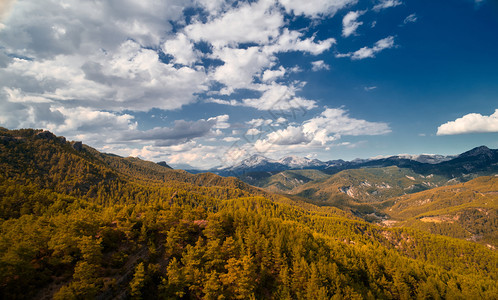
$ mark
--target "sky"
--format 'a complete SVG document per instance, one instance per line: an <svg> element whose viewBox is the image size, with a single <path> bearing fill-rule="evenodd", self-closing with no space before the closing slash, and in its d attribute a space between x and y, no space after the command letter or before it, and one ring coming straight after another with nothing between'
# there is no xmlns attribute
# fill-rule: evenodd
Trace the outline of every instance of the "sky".
<svg viewBox="0 0 498 300"><path fill-rule="evenodd" d="M384 155L433 153L438 154L457 154L481 145L498 149L498 0L274 0L235 1L209 0L99 0L89 1L67 0L8 0L0 2L0 126L8 128L43 128L73 140L79 140L101 151L156 161L164 161L176 167L208 168L233 165L256 153L276 160L289 154L323 160L365 158Z"/></svg>

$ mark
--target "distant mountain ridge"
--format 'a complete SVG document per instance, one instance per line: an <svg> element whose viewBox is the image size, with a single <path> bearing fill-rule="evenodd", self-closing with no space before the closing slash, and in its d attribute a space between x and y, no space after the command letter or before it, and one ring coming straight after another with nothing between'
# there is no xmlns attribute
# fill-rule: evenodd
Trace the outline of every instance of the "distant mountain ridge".
<svg viewBox="0 0 498 300"><path fill-rule="evenodd" d="M402 168L408 168L418 173L425 174L438 174L453 177L460 177L466 174L477 172L489 172L498 171L498 149L489 149L487 146L480 146L458 155L421 154L419 155L401 154L393 156L379 158L361 159L356 159L351 161L337 160L322 161L305 157L291 156L284 157L278 160L271 159L259 154L253 155L232 166L223 168L211 169L209 171L222 176L228 176L243 177L249 173L264 172L269 172L275 174L282 171L291 170L313 169L322 171L331 175L349 169L396 166Z"/></svg>

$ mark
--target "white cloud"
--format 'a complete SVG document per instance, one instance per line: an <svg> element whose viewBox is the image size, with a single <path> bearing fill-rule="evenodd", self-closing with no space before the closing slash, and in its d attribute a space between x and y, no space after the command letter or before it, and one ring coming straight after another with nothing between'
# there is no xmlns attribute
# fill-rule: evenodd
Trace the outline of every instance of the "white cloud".
<svg viewBox="0 0 498 300"><path fill-rule="evenodd" d="M413 23L417 21L417 15L414 13L409 15L404 19L403 24Z"/></svg>
<svg viewBox="0 0 498 300"><path fill-rule="evenodd" d="M255 128L251 128L247 130L246 135L258 135L262 133L259 129Z"/></svg>
<svg viewBox="0 0 498 300"><path fill-rule="evenodd" d="M317 102L298 95L306 82L290 81L294 73L303 71L298 67L285 67L279 60L281 52L298 52L306 58L322 54L330 49L337 41L331 37L317 38L318 34L309 34L309 28L287 28L293 17L285 13L312 18L311 23L321 22L318 18L334 15L338 10L348 8L358 0L258 0L254 1L192 0L122 0L88 1L66 0L25 0L9 6L14 1L3 1L0 5L0 28L2 35L0 42L0 124L11 128L28 127L46 128L70 138L81 139L95 147L110 143L109 150L150 158L167 158L175 161L196 162L216 157L223 149L199 143L220 140L236 142L236 137L225 137L226 129L232 128L228 115L220 115L204 120L190 121L178 120L169 127L140 130L133 113L154 110L179 110L202 99L206 94L213 97L208 102L266 110L285 110L304 111L317 107ZM245 118L239 121L241 135L249 126L281 126L279 144L290 146L319 145L337 138L337 134L322 128L313 132L303 132L303 124L290 124L284 117L270 123L266 120L244 124ZM313 70L330 68L324 61L315 59L312 63ZM348 24L351 36L359 24L357 17ZM379 42L371 50L373 55L385 46ZM357 59L362 55L351 53L350 58ZM277 141L275 134L265 141Z"/></svg>
<svg viewBox="0 0 498 300"><path fill-rule="evenodd" d="M231 4L231 1L219 0L195 0L195 2L196 2L206 9L211 15L216 15L221 11L222 11L225 6Z"/></svg>
<svg viewBox="0 0 498 300"><path fill-rule="evenodd" d="M224 65L220 66L213 71L212 78L217 81L227 86L226 94L231 94L235 89L250 88L255 88L253 83L255 74L256 76L264 68L272 66L274 58L265 53L263 53L259 47L250 47L246 49L236 49L227 47L214 51L212 56L223 61Z"/></svg>
<svg viewBox="0 0 498 300"><path fill-rule="evenodd" d="M292 12L296 15L304 15L310 17L315 18L323 16L332 16L339 10L354 4L357 3L357 0L278 0L285 8L288 13Z"/></svg>
<svg viewBox="0 0 498 300"><path fill-rule="evenodd" d="M296 31L290 31L285 28L282 33L278 33L278 37L270 43L259 46L253 46L245 48L219 47L214 48L211 57L222 61L224 64L216 68L209 74L212 79L225 85L220 94L229 95L238 89L243 89L264 90L270 88L260 84L255 84L254 78L260 78L267 84L281 77L285 74L285 69L281 66L276 70L271 69L277 62L276 53L295 51L299 51L316 55L320 54L329 49L335 43L335 39L331 38L316 42L314 37L302 39L303 34Z"/></svg>
<svg viewBox="0 0 498 300"><path fill-rule="evenodd" d="M313 108L317 107L316 101L306 99L296 96L296 92L300 89L301 86L291 85L284 85L273 82L273 83L266 85L260 85L259 87L261 95L256 98L245 98L240 101L234 100L228 100L212 98L205 100L208 102L232 106L242 106L254 108L258 110L277 111L302 111L304 112Z"/></svg>
<svg viewBox="0 0 498 300"><path fill-rule="evenodd" d="M265 86L261 96L258 98L251 98L243 99L238 105L256 108L259 110L273 110L277 111L282 110L308 110L316 107L316 102L312 100L308 100L295 95L299 87L295 86L290 86L273 83L273 84Z"/></svg>
<svg viewBox="0 0 498 300"><path fill-rule="evenodd" d="M4 92L6 93L8 101L9 101L13 103L49 103L53 102L52 100L36 95L31 95L19 89L13 89L6 87L4 87Z"/></svg>
<svg viewBox="0 0 498 300"><path fill-rule="evenodd" d="M205 102L210 103L214 103L223 105L236 106L240 105L240 103L235 100L228 100L213 98L208 98L210 99L206 99Z"/></svg>
<svg viewBox="0 0 498 300"><path fill-rule="evenodd" d="M343 136L380 135L391 132L388 124L381 122L371 122L359 119L351 118L344 109L332 109L328 108L318 116L305 121L299 125L291 125L286 128L269 133L266 138L258 140L254 145L256 151L284 151L286 146L293 150L304 149L311 147L327 147L331 145L330 143L338 140Z"/></svg>
<svg viewBox="0 0 498 300"><path fill-rule="evenodd" d="M127 39L131 39L145 46L154 46L159 44L161 37L166 33L171 31L171 21L175 21L181 18L183 6L189 2L178 0L157 1L151 0L140 1L126 0L119 1L113 0L99 2L70 0L64 1L48 0L46 1L18 1L13 7L6 27L2 34L2 45L9 52L35 58L43 57L48 58L56 55L73 53L77 52L89 54L100 48L110 51Z"/></svg>
<svg viewBox="0 0 498 300"><path fill-rule="evenodd" d="M234 46L240 43L246 43L251 42L260 44L266 43L271 39L279 35L279 28L283 27L284 21L283 16L277 9L273 7L273 1L262 1L257 2L242 4L238 7L225 13L225 14L206 23L199 22L194 24L188 25L185 29L186 34L192 39L196 41L206 41L218 48L229 45Z"/></svg>
<svg viewBox="0 0 498 300"><path fill-rule="evenodd" d="M126 114L118 114L109 112L97 111L81 107L67 109L63 107L51 108L52 112L60 112L65 118L64 122L61 124L48 123L45 125L47 129L63 134L67 133L72 135L76 132L87 132L98 133L102 131L112 130L113 132L131 130L135 129L137 125L133 120L133 116Z"/></svg>
<svg viewBox="0 0 498 300"><path fill-rule="evenodd" d="M448 122L439 126L437 130L437 135L451 135L473 133L498 132L498 108L492 115L488 116L484 116L480 114L476 113L471 113L464 116L453 121Z"/></svg>
<svg viewBox="0 0 498 300"><path fill-rule="evenodd" d="M245 122L248 124L254 127L266 126L272 124L273 120L271 119L265 119L259 118L257 119L253 119L249 121Z"/></svg>
<svg viewBox="0 0 498 300"><path fill-rule="evenodd" d="M398 6L404 3L398 0L380 0L380 2L373 7L374 12L375 11L379 11L384 9Z"/></svg>
<svg viewBox="0 0 498 300"><path fill-rule="evenodd" d="M375 55L383 50L391 48L395 46L394 43L394 38L393 36L389 36L376 42L373 47L364 47L354 52L350 52L345 54L336 54L336 57L349 57L353 60L359 60L367 58L371 58L375 57Z"/></svg>
<svg viewBox="0 0 498 300"><path fill-rule="evenodd" d="M225 129L230 128L230 124L228 123L229 117L230 116L226 114L224 115L220 115L216 117L209 118L208 121L215 121L215 123L214 128L221 129Z"/></svg>
<svg viewBox="0 0 498 300"><path fill-rule="evenodd" d="M342 36L347 37L356 34L356 29L364 23L362 22L358 22L357 20L361 15L365 13L365 11L350 11L349 13L345 15L342 21L343 27L342 32Z"/></svg>
<svg viewBox="0 0 498 300"><path fill-rule="evenodd" d="M264 72L261 79L263 80L261 81L268 82L275 81L275 80L284 76L286 72L285 68L282 66L280 66L279 69L275 70L271 70L269 69L264 71Z"/></svg>
<svg viewBox="0 0 498 300"><path fill-rule="evenodd" d="M378 88L376 87L378 86L365 86L364 89L366 91L371 91Z"/></svg>
<svg viewBox="0 0 498 300"><path fill-rule="evenodd" d="M240 138L236 137L226 137L222 139L223 141L228 142L234 142L240 140Z"/></svg>
<svg viewBox="0 0 498 300"><path fill-rule="evenodd" d="M161 151L171 151L170 155L165 156L166 161L173 164L178 163L186 163L199 168L208 168L213 166L213 164L221 163L218 157L219 153L223 153L226 149L223 147L198 144L190 149L186 150L178 151L174 151L169 147L161 148Z"/></svg>
<svg viewBox="0 0 498 300"><path fill-rule="evenodd" d="M303 125L304 132L316 132L324 128L328 134L350 135L354 136L365 135L379 135L391 132L388 124L381 122L371 122L364 120L352 118L349 115L346 110L340 108L334 109L327 108L321 115L307 121Z"/></svg>
<svg viewBox="0 0 498 300"><path fill-rule="evenodd" d="M38 103L34 102L30 103L3 101L0 100L0 124L9 128L41 128L50 130L56 134L65 136L69 139L83 140L87 143L96 146L114 142L116 137L124 133L136 129L137 124L132 115L119 113L100 111L82 107L76 107L66 108L62 106L55 106L51 103Z"/></svg>
<svg viewBox="0 0 498 300"><path fill-rule="evenodd" d="M281 145L287 145L306 144L311 141L310 136L304 133L301 127L290 126L286 128L278 130L269 134L268 135L268 142L272 144Z"/></svg>
<svg viewBox="0 0 498 300"><path fill-rule="evenodd" d="M116 108L143 111L155 107L165 109L177 109L196 100L195 93L208 89L204 83L207 76L203 69L186 67L176 68L171 65L160 62L157 52L144 48L132 41L127 41L122 44L112 53L98 52L90 56L83 56L78 54L57 56L52 59L38 60L13 59L6 69L0 69L0 81L14 89L21 90L31 90L31 95L46 98L61 103L67 101L77 102L81 106L112 110Z"/></svg>
<svg viewBox="0 0 498 300"><path fill-rule="evenodd" d="M182 33L178 33L175 39L171 39L166 41L163 45L163 52L173 56L173 61L176 63L186 65L191 65L197 61L200 53L194 49L194 44Z"/></svg>
<svg viewBox="0 0 498 300"><path fill-rule="evenodd" d="M334 38L330 38L316 42L314 36L305 39L301 39L303 33L293 30L289 30L286 28L284 28L276 43L269 45L264 48L266 53L288 52L293 51L300 51L316 55L320 54L327 50L337 42Z"/></svg>
<svg viewBox="0 0 498 300"><path fill-rule="evenodd" d="M330 68L331 67L322 60L318 60L320 61L315 61L311 63L312 65L312 71L329 70Z"/></svg>

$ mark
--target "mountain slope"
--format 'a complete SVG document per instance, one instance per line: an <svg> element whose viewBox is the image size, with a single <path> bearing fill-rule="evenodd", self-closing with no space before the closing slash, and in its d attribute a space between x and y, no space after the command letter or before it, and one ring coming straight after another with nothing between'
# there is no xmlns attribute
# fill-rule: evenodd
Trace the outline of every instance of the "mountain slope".
<svg viewBox="0 0 498 300"><path fill-rule="evenodd" d="M30 130L9 131L0 130L0 207L2 211L0 222L0 297L4 299L54 299L171 298L197 299L202 298L295 298L467 298L475 296L490 298L497 294L498 254L478 244L403 228L385 228L361 221L337 210L299 204L248 186L234 178L223 178L210 174L195 175L179 172L141 161L102 154L98 156L93 150L42 131Z"/></svg>
<svg viewBox="0 0 498 300"><path fill-rule="evenodd" d="M498 247L498 176L484 176L467 182L451 186L437 188L422 192L392 199L393 205L384 211L394 220L398 221L397 226L408 226L428 231L432 233L442 234L454 237L463 238L487 244L494 248Z"/></svg>
<svg viewBox="0 0 498 300"><path fill-rule="evenodd" d="M352 212L369 220L382 217L382 214L375 204L392 197L416 192L455 182L448 183L448 178L435 175L430 175L426 176L417 174L409 169L402 169L394 166L382 168L367 168L346 170L330 176L324 176L319 179L310 180L306 183L295 184L293 189L285 189L278 185L265 185L272 187L273 191L288 195L292 195L314 204L324 206L332 206ZM277 174L270 177L267 182L277 181L281 175Z"/></svg>
<svg viewBox="0 0 498 300"><path fill-rule="evenodd" d="M448 156L428 154L416 155L411 155L405 154L381 158L361 159L357 159L352 161L334 160L323 162L316 159L301 158L296 156L285 157L279 160L273 160L260 155L254 155L233 166L226 168L209 170L215 173L225 176L229 176L244 177L245 174L259 172L270 172L274 174L282 171L291 170L314 169L322 171L325 173L332 175L344 170L368 168L379 168L393 166L410 169L414 172L425 176L432 174L453 178L461 181L465 181L480 176L487 175L491 175L498 172L498 149L490 149L485 146L481 146L456 156Z"/></svg>
<svg viewBox="0 0 498 300"><path fill-rule="evenodd" d="M258 172L246 173L239 177L241 180L248 183L275 193L286 193L301 185L317 180L321 180L329 177L330 176L318 170L288 170L274 174L270 172Z"/></svg>

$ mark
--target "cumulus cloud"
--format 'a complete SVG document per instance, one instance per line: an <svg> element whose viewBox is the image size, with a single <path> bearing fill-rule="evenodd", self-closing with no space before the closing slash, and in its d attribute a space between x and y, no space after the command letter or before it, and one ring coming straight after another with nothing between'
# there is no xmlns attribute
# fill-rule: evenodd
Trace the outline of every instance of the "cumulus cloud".
<svg viewBox="0 0 498 300"><path fill-rule="evenodd" d="M330 38L316 42L314 36L310 37L311 38L302 39L303 33L297 31L284 28L277 41L273 44L264 47L264 51L267 53L290 52L291 51L300 51L316 55L320 54L327 50L337 42L334 38Z"/></svg>
<svg viewBox="0 0 498 300"><path fill-rule="evenodd" d="M316 101L306 99L296 96L296 92L299 90L299 86L290 86L273 83L273 84L265 86L261 96L258 98L247 98L242 100L242 102L237 102L237 105L251 107L261 110L273 110L277 111L282 110L308 110L316 107Z"/></svg>
<svg viewBox="0 0 498 300"><path fill-rule="evenodd" d="M302 86L290 85L283 85L274 82L270 84L260 86L260 96L253 98L245 98L240 101L232 99L228 100L214 98L210 98L206 100L208 102L232 106L239 106L255 108L255 109L263 111L288 111L292 110L297 111L306 111L317 107L316 101L303 98L295 95L297 91L299 91Z"/></svg>
<svg viewBox="0 0 498 300"><path fill-rule="evenodd" d="M199 51L195 51L193 43L182 33L178 33L175 39L171 39L166 41L163 45L163 52L169 54L173 56L173 61L176 63L186 65L191 65L197 61L200 54Z"/></svg>
<svg viewBox="0 0 498 300"><path fill-rule="evenodd" d="M222 60L224 64L215 69L212 74L212 78L226 86L224 94L229 94L233 93L235 89L249 88L254 89L254 76L259 73L260 73L263 68L271 66L273 63L273 57L265 53L263 53L259 47L250 47L246 49L230 48L223 48L214 52L212 56Z"/></svg>
<svg viewBox="0 0 498 300"><path fill-rule="evenodd" d="M278 130L269 134L267 142L274 144L279 145L292 145L308 143L311 141L311 137L303 132L302 127L290 126L286 128Z"/></svg>
<svg viewBox="0 0 498 300"><path fill-rule="evenodd" d="M243 4L235 9L228 11L224 14L206 23L198 22L187 26L185 29L186 34L194 40L199 41L203 40L218 48L228 45L234 46L240 43L246 43L251 42L260 44L266 43L271 39L279 35L279 30L284 23L283 15L274 7L272 1L260 1L256 2Z"/></svg>
<svg viewBox="0 0 498 300"><path fill-rule="evenodd" d="M306 121L299 125L290 125L286 128L277 130L269 133L265 139L258 140L254 146L260 151L263 149L277 149L281 146L310 147L324 147L344 136L379 135L390 133L391 131L388 124L381 122L371 122L364 120L352 118L349 116L348 112L341 108L333 109L328 108L319 115Z"/></svg>
<svg viewBox="0 0 498 300"><path fill-rule="evenodd" d="M260 77L264 83L269 83L285 74L285 69L281 66L276 70L272 70L277 61L276 54L285 52L298 51L315 55L320 54L329 49L336 41L332 37L325 40L315 41L315 37L302 38L303 33L296 31L291 31L286 28L271 42L258 46L253 46L245 48L221 47L215 47L210 57L222 61L222 65L216 68L210 73L210 77L216 81L226 85L219 93L226 95L231 95L236 89L246 89L263 90L268 88L263 85L255 83L255 79Z"/></svg>
<svg viewBox="0 0 498 300"><path fill-rule="evenodd" d="M59 121L58 108L82 107L92 111L109 111L119 115L120 111L147 111L153 108L168 110L178 109L199 100L198 96L220 83L223 87L218 93L228 95L239 89L249 89L261 94L261 98L239 99L228 104L260 108L269 107L262 102L301 102L306 108L315 107L314 101L295 96L299 83L283 83L275 85L275 81L284 77L288 70L278 64L276 53L295 51L316 55L328 50L335 43L335 39L316 40L314 36L305 37L303 32L285 28L284 12L276 2L263 0L234 4L230 2L197 0L193 1L173 0L162 1L146 0L138 2L129 0L117 1L111 0L98 2L69 0L65 1L48 0L43 2L31 1L18 2L12 10L0 41L0 82L2 107L20 112L32 111L31 118L36 120L50 116ZM206 18L195 18L187 25L183 8L201 5L208 14ZM327 3L321 1L312 13L329 13L353 1L338 1ZM214 67L204 68L205 58L221 62ZM201 51L195 45L200 42L206 42L209 49ZM21 124L4 115L5 125ZM2 2L1 11L6 12L13 2ZM296 3L290 4L296 12L305 12ZM243 43L253 43L251 47L238 47ZM179 29L172 32L172 24L177 24Z"/></svg>
<svg viewBox="0 0 498 300"><path fill-rule="evenodd" d="M375 11L379 11L384 9L398 6L404 3L398 0L380 0L380 2L373 7L374 12Z"/></svg>
<svg viewBox="0 0 498 300"><path fill-rule="evenodd" d="M358 0L259 0L255 1L191 0L140 1L126 0L85 1L69 0L51 0L41 1L27 0L23 1L3 1L0 5L0 28L2 35L0 42L0 124L9 128L30 127L45 128L72 138L81 139L95 147L111 143L110 150L123 154L127 152L150 158L159 157L188 162L210 157L216 147L199 143L224 139L226 129L232 128L228 115L215 116L206 120L190 121L178 120L170 126L141 131L133 114L152 110L179 110L200 101L265 110L287 110L304 111L318 107L317 101L299 96L306 83L291 79L294 73L302 71L298 66L292 68L281 64L279 54L293 52L299 53L312 62L312 70L329 69L324 60L308 59L330 50L337 41L331 37L319 38L304 28L287 28L293 17L302 16L316 23L323 17L332 16L342 9L350 8ZM280 145L302 142L307 145L336 138L325 129L314 133L315 139L302 130L302 124L289 126L289 122L282 117L270 125L280 128ZM347 24L350 36L360 26L356 16ZM370 50L371 56L387 47L379 41ZM349 57L356 60L366 54L349 53ZM255 126L257 122L244 124L242 119L242 127ZM225 141L237 141L229 136ZM277 135L270 139L277 141Z"/></svg>
<svg viewBox="0 0 498 300"><path fill-rule="evenodd" d="M275 80L284 76L286 72L285 68L282 66L279 67L279 68L275 70L271 70L269 69L264 71L264 72L261 79L265 82L270 82Z"/></svg>
<svg viewBox="0 0 498 300"><path fill-rule="evenodd" d="M247 130L246 135L258 135L262 133L259 129L255 128L251 128Z"/></svg>
<svg viewBox="0 0 498 300"><path fill-rule="evenodd" d="M367 58L373 58L378 53L386 49L392 48L395 46L394 41L394 36L390 36L376 42L373 47L364 47L356 51L343 54L336 54L336 57L349 57L353 60L359 60Z"/></svg>
<svg viewBox="0 0 498 300"><path fill-rule="evenodd" d="M331 67L322 60L318 60L320 61L315 61L311 63L312 65L312 71L329 70L330 68Z"/></svg>
<svg viewBox="0 0 498 300"><path fill-rule="evenodd" d="M182 17L182 5L186 3L180 0L160 1L103 1L99 2L85 1L36 1L24 1L16 3L2 33L0 44L1 52L8 55L0 69L0 81L2 85L39 99L44 98L57 103L53 105L64 106L75 105L95 109L118 110L148 110L154 107L165 109L176 109L196 100L195 93L205 91L206 72L200 68L176 68L171 64L162 63L158 53L159 44L171 30L171 23ZM181 63L189 64L194 60L185 55L176 59Z"/></svg>
<svg viewBox="0 0 498 300"><path fill-rule="evenodd" d="M437 130L437 135L451 135L473 133L498 132L498 108L492 115L488 116L483 115L476 113L471 113L464 116L453 121L448 122L439 126Z"/></svg>
<svg viewBox="0 0 498 300"><path fill-rule="evenodd" d="M343 27L342 32L342 36L347 37L356 34L356 29L364 23L362 22L358 22L357 20L361 15L365 13L365 11L352 11L345 15L342 21Z"/></svg>
<svg viewBox="0 0 498 300"><path fill-rule="evenodd" d="M379 135L391 132L388 124L381 122L371 122L359 119L351 118L346 110L339 108L334 109L328 108L318 116L305 122L303 126L305 132L316 132L324 128L328 133L357 136L362 135Z"/></svg>

